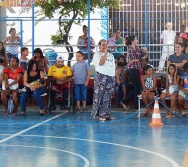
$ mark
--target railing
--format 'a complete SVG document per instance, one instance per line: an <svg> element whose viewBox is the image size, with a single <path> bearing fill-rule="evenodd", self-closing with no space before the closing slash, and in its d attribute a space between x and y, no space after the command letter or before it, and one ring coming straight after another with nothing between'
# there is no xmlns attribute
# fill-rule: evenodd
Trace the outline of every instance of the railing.
<svg viewBox="0 0 188 167"><path fill-rule="evenodd" d="M161 55L162 55L162 46L168 46L168 48L166 52L167 54L169 51L169 46L175 46L173 45L154 44L149 44L148 47L148 51L149 63L154 66L154 71L157 71ZM56 45L35 45L35 48L41 48L43 50L47 48L53 49L56 53L60 55L64 55L65 59L65 63L67 63L68 59L68 53L66 49L66 47L71 46L73 47L73 51L74 57L70 60L69 61L73 62L72 65L76 61L75 54L79 49L77 47L78 45L69 45L58 44ZM118 45L110 45L108 46L123 47L123 54L126 55L127 55L127 45L123 45L122 44ZM31 51L32 46L30 45L24 45L24 46L29 48L30 53L29 58L31 58L32 57L31 53L32 49ZM96 45L95 44L95 49L93 49L93 52L95 52L99 50L98 46ZM144 44L140 44L139 47L145 47L145 45ZM166 72L167 70L166 66L163 71ZM167 58L165 61L167 61L168 57ZM83 45L79 45L80 46L82 46ZM20 57L20 52L19 55ZM91 65L92 67L92 62Z"/></svg>

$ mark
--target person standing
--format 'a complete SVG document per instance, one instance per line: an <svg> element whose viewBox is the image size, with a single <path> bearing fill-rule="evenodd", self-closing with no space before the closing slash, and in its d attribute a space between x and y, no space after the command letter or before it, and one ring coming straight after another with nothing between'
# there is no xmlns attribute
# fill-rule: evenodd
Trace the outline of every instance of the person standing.
<svg viewBox="0 0 188 167"><path fill-rule="evenodd" d="M114 90L115 82L115 61L114 56L110 53L108 51L107 44L107 40L103 39L99 41L99 51L94 54L93 61L93 65L94 63L96 74L95 72L94 87L93 105L92 108L92 116L94 117L99 116L99 121L112 120L116 117L112 117L110 113L111 109L111 103L112 95ZM117 80L119 84L119 77Z"/></svg>
<svg viewBox="0 0 188 167"><path fill-rule="evenodd" d="M76 61L77 61L73 66L74 80L74 84L75 98L77 107L76 111L79 112L80 110L80 102L82 99L83 111L87 111L86 105L87 95L87 87L89 82L90 76L90 71L88 63L85 63L87 62L83 60L84 57L82 52L81 51L77 51L79 52L76 52Z"/></svg>
<svg viewBox="0 0 188 167"><path fill-rule="evenodd" d="M3 41L3 44L8 46L6 48L6 49L8 57L9 62L12 57L18 57L18 48L20 44L20 37L16 35L16 29L14 28L10 28L9 32L10 36L6 37Z"/></svg>
<svg viewBox="0 0 188 167"><path fill-rule="evenodd" d="M113 54L116 60L117 59L118 59L119 56L124 54L123 50L123 46L119 46L118 45L122 45L125 44L125 40L122 36L121 38L121 32L119 28L117 29L116 29L114 33L115 33L115 43L117 46L116 48L116 52L113 53Z"/></svg>
<svg viewBox="0 0 188 167"><path fill-rule="evenodd" d="M169 21L166 25L167 28L168 29L163 31L160 37L160 41L162 45L163 43L162 50L162 56L161 56L158 68L158 71L156 72L162 72L164 68L166 59L168 56L173 54L174 52L174 44L176 35L175 31L172 30L172 23L170 22Z"/></svg>
<svg viewBox="0 0 188 167"><path fill-rule="evenodd" d="M85 24L83 27L83 35L79 36L77 43L78 46L77 46L80 52L81 51L84 55L84 59L88 59L88 28ZM91 56L90 60L92 60L93 55L93 51L95 48L95 42L93 38L91 36L90 39L90 51L91 55L89 56Z"/></svg>
<svg viewBox="0 0 188 167"><path fill-rule="evenodd" d="M138 108L137 97L140 93L141 85L140 79L140 75L141 65L140 60L142 56L142 53L146 50L143 48L142 50L137 46L138 42L137 37L133 35L132 35L128 37L127 43L128 49L126 61L127 63L126 68L127 68L126 72L127 76L131 82L133 86L133 88L126 96L126 97L121 103L125 110L127 110L127 106L132 98L134 99L134 102L135 108Z"/></svg>

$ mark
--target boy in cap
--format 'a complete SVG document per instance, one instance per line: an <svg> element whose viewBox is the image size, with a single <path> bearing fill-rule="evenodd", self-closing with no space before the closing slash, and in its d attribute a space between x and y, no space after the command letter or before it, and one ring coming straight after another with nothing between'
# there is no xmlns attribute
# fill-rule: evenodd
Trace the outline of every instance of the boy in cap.
<svg viewBox="0 0 188 167"><path fill-rule="evenodd" d="M50 95L51 100L50 107L51 110L55 110L56 109L55 102L56 93L57 89L61 89L63 92L62 98L63 98L60 109L68 109L67 105L66 107L68 96L68 91L69 87L68 82L72 81L73 77L72 71L71 70L68 66L64 65L64 57L60 55L58 55L56 59L56 64L50 67L50 68L48 72L48 78L50 82L52 82L51 90Z"/></svg>

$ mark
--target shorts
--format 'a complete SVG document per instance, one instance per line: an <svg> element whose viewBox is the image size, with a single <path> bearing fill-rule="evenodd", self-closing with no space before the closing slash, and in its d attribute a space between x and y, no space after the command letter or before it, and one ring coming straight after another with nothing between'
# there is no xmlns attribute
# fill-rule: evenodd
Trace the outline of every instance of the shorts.
<svg viewBox="0 0 188 167"><path fill-rule="evenodd" d="M84 84L74 84L75 99L77 101L86 101L87 99L87 86L84 86Z"/></svg>
<svg viewBox="0 0 188 167"><path fill-rule="evenodd" d="M65 83L63 84L58 85L60 84L53 84L51 85L56 87L56 89L64 90L62 89L67 88L69 91L71 87L70 87L68 83Z"/></svg>
<svg viewBox="0 0 188 167"><path fill-rule="evenodd" d="M178 95L181 95L184 99L187 98L188 98L188 95L186 94L181 90L180 90Z"/></svg>

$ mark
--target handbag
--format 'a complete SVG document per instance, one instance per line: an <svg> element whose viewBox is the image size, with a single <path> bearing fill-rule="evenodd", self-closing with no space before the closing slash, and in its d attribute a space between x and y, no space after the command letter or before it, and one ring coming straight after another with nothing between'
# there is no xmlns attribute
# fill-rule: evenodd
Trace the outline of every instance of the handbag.
<svg viewBox="0 0 188 167"><path fill-rule="evenodd" d="M18 89L18 83L15 84L9 87L10 90L14 90ZM15 81L12 79L8 79L8 84L10 84ZM2 90L6 90L4 81L2 84Z"/></svg>

